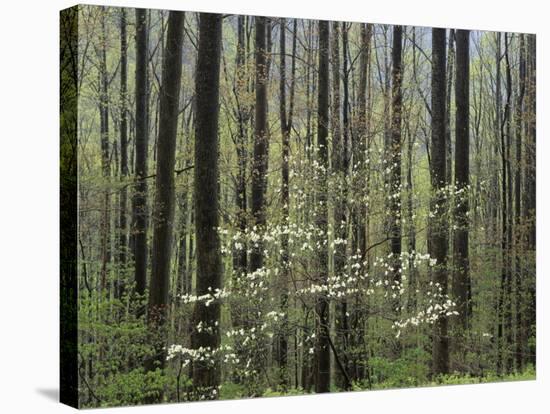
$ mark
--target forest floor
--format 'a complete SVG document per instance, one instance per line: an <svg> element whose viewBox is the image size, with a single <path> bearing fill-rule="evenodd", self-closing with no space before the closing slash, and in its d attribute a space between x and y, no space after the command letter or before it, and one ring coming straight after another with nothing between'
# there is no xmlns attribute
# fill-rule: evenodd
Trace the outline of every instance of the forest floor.
<svg viewBox="0 0 550 414"><path fill-rule="evenodd" d="M531 381L536 380L536 371L531 365L522 372L499 376L494 373L488 373L482 377L478 377L456 373L438 377L433 379L422 382L410 377L399 382L394 379L383 381L370 386L366 383L358 383L354 384L352 391L370 391L425 387L432 387L446 385L457 385L480 384L504 382L517 381ZM246 398L243 386L233 383L226 383L221 386L220 400ZM304 395L309 394L301 388L294 388L284 391L268 388L261 397ZM335 388L331 388L331 392L342 392L342 390Z"/></svg>

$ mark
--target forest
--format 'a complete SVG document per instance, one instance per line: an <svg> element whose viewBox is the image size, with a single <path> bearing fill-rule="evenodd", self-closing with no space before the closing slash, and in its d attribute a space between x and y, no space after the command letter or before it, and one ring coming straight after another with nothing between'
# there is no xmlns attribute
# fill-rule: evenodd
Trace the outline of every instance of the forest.
<svg viewBox="0 0 550 414"><path fill-rule="evenodd" d="M77 264L78 400L81 408L473 383L535 379L536 363L536 44L535 35L363 23L93 6L78 6L61 12L61 123L66 133L76 134L77 226L75 249ZM76 90L71 108L63 98L64 88Z"/></svg>

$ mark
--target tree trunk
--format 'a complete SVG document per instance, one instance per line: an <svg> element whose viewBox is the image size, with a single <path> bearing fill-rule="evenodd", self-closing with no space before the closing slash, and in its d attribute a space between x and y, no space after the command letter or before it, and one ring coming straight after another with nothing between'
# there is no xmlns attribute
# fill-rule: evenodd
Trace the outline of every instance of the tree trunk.
<svg viewBox="0 0 550 414"><path fill-rule="evenodd" d="M431 128L432 132L431 145L431 174L432 196L430 210L435 215L430 224L430 232L429 237L430 241L428 250L431 257L437 260L433 273L434 282L438 284L443 295L447 295L447 269L448 233L446 215L446 203L443 191L447 184L446 170L447 154L445 121L446 117L446 73L445 40L446 34L445 29L433 28L432 33L432 88L431 97L432 119ZM448 321L446 315L441 315L434 324L433 337L433 365L432 370L435 375L449 373Z"/></svg>
<svg viewBox="0 0 550 414"><path fill-rule="evenodd" d="M254 151L252 178L252 191L251 210L256 227L258 232L263 232L266 223L265 200L265 195L267 187L267 176L269 144L267 126L267 88L266 31L266 18L262 17L255 17L255 69L256 73L255 88L255 128ZM263 242L258 242L252 249L250 257L250 272L255 271L263 266Z"/></svg>
<svg viewBox="0 0 550 414"><path fill-rule="evenodd" d="M402 79L403 75L402 64L402 26L395 25L393 29L392 66L392 95L391 118L391 135L389 152L390 170L390 218L391 222L390 227L390 241L392 257L393 282L401 283L401 235L402 231L401 218L401 144L402 136L401 132L402 116ZM398 308L401 306L398 299L394 305L394 310L399 313Z"/></svg>
<svg viewBox="0 0 550 414"><path fill-rule="evenodd" d="M286 106L286 21L283 17L280 22L280 117L282 140L282 176L281 199L283 214L283 226L289 226L289 167L290 145L290 134L292 129L293 103L295 83L295 74L296 34L296 19L294 23L292 50L291 77L291 101L288 116ZM288 296L289 270L289 246L288 233L284 232L282 235L281 245L282 255L282 268L280 282L280 302L281 312L285 315L282 329L285 330L288 323ZM286 387L289 381L287 369L288 349L288 339L285 332L281 332L278 339L278 364L281 371L281 376L282 386Z"/></svg>
<svg viewBox="0 0 550 414"><path fill-rule="evenodd" d="M511 75L508 48L508 36L505 32L504 44L506 100L502 119L499 123L500 135L500 150L502 170L501 205L501 281L498 311L498 347L497 374L505 374L509 372L512 364L511 357L512 328L511 323L512 319L511 308L511 264L510 255L511 233L511 194L509 186L511 177L509 164L511 124L510 116L511 92ZM500 56L500 34L497 34L497 52ZM497 59L497 74L500 74L500 61ZM499 81L501 76L496 76ZM497 98L501 97L499 92Z"/></svg>
<svg viewBox="0 0 550 414"><path fill-rule="evenodd" d="M457 325L460 332L464 333L468 330L470 317L469 312L469 301L468 292L470 291L468 242L469 232L469 152L469 30L456 30L456 78L455 95L456 117L455 166L455 184L456 188L455 209L455 222L456 228L454 234L454 267L453 296L457 304L458 318ZM458 352L462 354L464 350L459 348Z"/></svg>
<svg viewBox="0 0 550 414"><path fill-rule="evenodd" d="M136 124L135 141L135 185L132 203L132 225L134 249L133 253L135 265L135 275L136 293L140 296L144 295L147 283L147 258L148 254L147 245L147 183L146 179L148 172L147 162L148 156L148 79L147 73L148 51L148 34L145 9L136 9L136 60L135 83L135 120Z"/></svg>
<svg viewBox="0 0 550 414"><path fill-rule="evenodd" d="M453 175L452 150L451 120L451 103L453 84L453 77L455 61L455 45L456 31L453 29L449 29L447 57L447 77L446 81L447 83L446 106L446 132L447 164L447 171L446 173L448 181L451 182Z"/></svg>
<svg viewBox="0 0 550 414"><path fill-rule="evenodd" d="M522 200L521 194L522 188L522 164L523 160L522 155L523 115L525 109L523 104L525 92L526 78L525 46L524 35L519 34L519 85L517 97L515 104L516 159L515 172L515 224L518 234L515 235L515 282L516 334L515 367L518 372L523 371L524 362L523 355L525 351L525 333L523 309L524 288L523 281L524 273L522 269L522 257L525 247L524 240L524 232L522 228L523 217Z"/></svg>
<svg viewBox="0 0 550 414"><path fill-rule="evenodd" d="M187 238L189 231L188 222L187 224L189 205L187 193L183 193L178 196L179 225L177 266L176 276L177 280L176 291L176 295L191 294L191 275L188 269L187 263L188 255L188 247ZM189 185L186 179L186 187Z"/></svg>
<svg viewBox="0 0 550 414"><path fill-rule="evenodd" d="M104 192L102 217L101 226L101 254L102 258L100 288L103 293L107 286L108 267L111 259L110 232L111 227L110 202L110 190L109 186L110 178L110 153L109 130L109 105L108 90L107 55L106 51L107 45L105 18L106 12L104 7L101 14L101 50L100 73L100 97L99 101L100 121L101 151L101 158L102 174L105 181L106 188Z"/></svg>
<svg viewBox="0 0 550 414"><path fill-rule="evenodd" d="M352 161L352 156L358 153L358 146L351 140L350 103L349 91L350 87L349 76L349 23L341 22L342 44L342 71L343 95L342 110L343 134L340 152L341 156L340 167L343 180L348 175ZM350 313L348 309L348 302L346 298L342 298L336 307L338 322L339 339L341 343L342 361L345 368L349 368L350 360L349 362L348 351L350 344L351 335L350 328ZM357 233L357 214L354 215L348 214L347 201L348 193L346 188L342 193L342 198L341 205L337 208L341 210L340 229L342 239L347 240L348 224L352 219L353 231L350 238L352 242L352 253L356 254L358 248ZM341 263L336 263L340 266L345 266L346 256L346 245L342 244L339 250ZM344 389L348 389L352 386L346 380L347 376L343 375L343 372L339 371L342 375L342 385Z"/></svg>
<svg viewBox="0 0 550 414"><path fill-rule="evenodd" d="M163 59L162 82L160 97L159 120L159 129L157 145L156 192L153 213L152 273L149 293L148 314L148 322L150 330L154 336L155 355L148 365L147 369L154 369L156 364L163 369L165 361L165 325L167 317L173 232L174 210L175 195L174 186L175 155L182 67L182 53L184 13L171 11L168 20L166 46Z"/></svg>
<svg viewBox="0 0 550 414"><path fill-rule="evenodd" d="M318 94L318 130L317 134L318 162L321 167L316 200L317 209L316 224L322 239L327 235L328 226L327 191L328 147L328 127L329 119L328 115L329 97L329 23L325 21L319 21L319 64L318 69L319 73ZM330 391L330 374L329 301L326 295L322 294L317 298L316 309L318 320L318 337L316 345L316 371L315 392L320 393ZM318 254L318 283L326 285L328 278L328 248L327 244L321 244Z"/></svg>
<svg viewBox="0 0 550 414"><path fill-rule="evenodd" d="M120 102L121 106L120 133L120 177L123 182L120 194L119 207L119 254L118 258L119 264L119 278L116 293L117 297L121 297L125 288L126 272L127 236L127 221L126 217L127 199L127 187L125 181L128 174L128 161L127 140L128 136L127 113L127 56L126 9L122 8L120 19L120 51L121 55L120 72Z"/></svg>
<svg viewBox="0 0 550 414"><path fill-rule="evenodd" d="M372 27L368 24L361 24L360 31L361 46L360 53L359 70L360 74L359 78L358 105L358 119L356 144L357 150L357 163L360 169L365 172L368 167L365 163L366 159L367 139L367 84L368 68L371 50L370 45L372 34ZM365 255L367 241L366 224L367 208L362 204L358 211L356 222L357 222L357 247L360 252L363 259Z"/></svg>
<svg viewBox="0 0 550 414"><path fill-rule="evenodd" d="M220 65L222 30L222 15L201 13L199 27L199 45L195 85L197 106L195 140L195 178L194 185L197 268L196 294L200 296L221 289L223 269L221 255L220 241L217 229L219 225L219 189L218 182L219 170L218 161L219 139L218 133ZM193 316L193 328L200 323L211 329L199 331L194 330L192 336L192 346L195 350L201 346L213 350L219 347L220 343L219 325L220 321L220 302L216 300L208 306L202 300L196 303ZM199 393L207 398L216 398L219 394L217 389L221 379L219 361L213 363L195 361L193 367L193 385Z"/></svg>
<svg viewBox="0 0 550 414"><path fill-rule="evenodd" d="M244 16L238 16L238 39L236 61L236 79L235 93L237 97L237 110L238 130L236 146L238 162L238 167L236 189L236 200L238 228L241 234L244 234L247 224L246 216L247 212L246 170L248 154L247 155L249 113L246 107L245 96L248 80L246 65L246 61ZM233 258L233 268L236 277L240 277L247 271L247 246L245 241L243 248L235 250ZM236 315L236 320L241 316Z"/></svg>
<svg viewBox="0 0 550 414"><path fill-rule="evenodd" d="M331 114L332 120L331 124L332 130L332 170L339 175L339 179L343 181L347 174L344 157L344 146L342 138L341 116L340 61L340 22L333 22L331 50L332 78L332 101ZM348 343L347 304L345 300L336 304L335 330L338 346L345 367L348 363L347 350ZM343 240L347 239L347 226L346 203L347 193L345 185L342 192L336 194L334 212L334 238ZM339 243L334 246L333 271L335 277L341 277L345 267L346 251L346 244ZM345 377L340 372L336 370L336 383L342 388L346 388Z"/></svg>
<svg viewBox="0 0 550 414"><path fill-rule="evenodd" d="M525 159L526 168L525 175L525 204L524 213L527 226L527 251L534 259L536 244L536 39L535 35L528 35L527 40L527 51L526 56L528 59L527 68L527 105L526 138L527 136ZM536 273L535 264L532 268L528 270L531 277L530 284L527 289L528 301L528 305L525 311L526 325L527 331L526 338L532 338L536 332ZM528 350L528 362L535 366L536 362L536 350L534 346Z"/></svg>
<svg viewBox="0 0 550 414"><path fill-rule="evenodd" d="M506 184L503 183L503 197L506 196L506 213L503 212L503 223L506 223L506 232L503 231L506 248L503 252L505 256L504 262L503 260L506 283L505 295L506 300L504 313L505 321L506 345L506 355L505 360L507 373L511 372L514 364L513 353L513 326L512 303L512 258L511 254L513 227L512 200L511 149L512 142L511 139L512 117L511 109L512 85L511 67L509 50L510 46L509 36L506 32L504 37L505 49L504 55L505 61L506 92L505 113L504 111L505 121L504 131L505 137L505 152L503 146L504 166L505 166Z"/></svg>

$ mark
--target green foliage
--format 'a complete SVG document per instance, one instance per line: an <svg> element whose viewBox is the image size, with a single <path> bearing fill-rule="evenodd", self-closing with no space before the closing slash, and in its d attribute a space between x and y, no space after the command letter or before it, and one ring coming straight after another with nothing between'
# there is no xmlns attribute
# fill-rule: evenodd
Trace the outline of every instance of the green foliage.
<svg viewBox="0 0 550 414"><path fill-rule="evenodd" d="M220 387L220 399L238 399L243 397L246 395L245 388L243 385L232 382L224 382Z"/></svg>
<svg viewBox="0 0 550 414"><path fill-rule="evenodd" d="M298 395L304 395L307 393L301 388L292 388L285 391L279 388L274 389L270 388L268 388L264 391L263 396L266 397L289 396Z"/></svg>
<svg viewBox="0 0 550 414"><path fill-rule="evenodd" d="M499 382L532 380L536 379L536 373L534 368L531 364L522 372L516 372L506 375L500 376L493 372L489 372L482 376L476 376L469 374L454 373L446 375L440 375L429 380L429 374L422 363L415 363L410 361L406 361L407 358L401 358L394 362L377 358L373 363L373 372L376 372L375 365L382 372L388 376L380 382L375 381L381 378L375 378L372 389L388 389L419 386L461 385ZM365 390L370 389L366 382L354 384L353 390Z"/></svg>
<svg viewBox="0 0 550 414"><path fill-rule="evenodd" d="M402 356L394 360L382 357L373 357L370 362L372 375L371 380L375 388L393 388L417 386L427 382L429 373L428 365L431 357L429 353L420 348L404 350ZM365 388L364 382L360 388Z"/></svg>
<svg viewBox="0 0 550 414"><path fill-rule="evenodd" d="M163 392L167 384L168 378L159 370L146 372L141 368L125 373L117 373L105 379L105 383L98 387L97 391L102 401L106 401L105 406L120 405L137 405L149 400L156 400Z"/></svg>
<svg viewBox="0 0 550 414"><path fill-rule="evenodd" d="M439 376L425 385L460 385L465 384L488 383L496 382L517 381L533 380L536 379L536 374L534 366L530 365L522 372L516 372L506 375L500 376L493 372L489 372L483 376L477 377L470 374L461 374L455 373L443 376Z"/></svg>
<svg viewBox="0 0 550 414"><path fill-rule="evenodd" d="M149 336L144 316L136 317L136 308L144 307L144 299L124 297L120 299L108 298L95 292L90 295L82 294L79 303L79 333L80 343L79 347L80 377L86 377L87 381L81 381L82 405L86 407L96 407L98 402L103 406L138 404L159 394L162 389L169 387L166 376L159 370L146 373L142 367L145 360L151 355L153 350L148 341Z"/></svg>

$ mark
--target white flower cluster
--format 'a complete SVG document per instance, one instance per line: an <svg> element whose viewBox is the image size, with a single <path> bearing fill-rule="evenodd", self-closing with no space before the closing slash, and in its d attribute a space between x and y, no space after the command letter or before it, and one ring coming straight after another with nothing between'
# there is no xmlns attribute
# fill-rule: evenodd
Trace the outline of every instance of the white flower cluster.
<svg viewBox="0 0 550 414"><path fill-rule="evenodd" d="M285 317L285 313L281 312L273 311L271 311L266 314L267 317L272 318L276 323L281 317L281 319Z"/></svg>
<svg viewBox="0 0 550 414"><path fill-rule="evenodd" d="M198 302L204 302L206 307L207 306L211 305L214 301L226 298L231 294L228 290L222 289L217 288L213 290L209 287L209 293L202 295L196 296L198 295L184 294L180 296L183 303L186 304Z"/></svg>
<svg viewBox="0 0 550 414"><path fill-rule="evenodd" d="M230 345L222 345L218 348L204 347L200 347L196 349L188 348L178 344L174 344L167 348L167 355L166 360L169 361L177 357L182 357L182 367L186 367L193 361L200 361L205 363L214 364L217 358L222 358L223 363L239 363L239 360Z"/></svg>
<svg viewBox="0 0 550 414"><path fill-rule="evenodd" d="M460 315L455 309L456 307L456 303L449 299L446 295L442 295L438 293L430 295L436 297L442 301L436 303L433 298L429 300L429 304L427 308L419 311L416 315L397 321L392 324L392 328L397 330L396 338L400 336L401 330L411 326L417 326L423 323L432 324L442 317L446 317Z"/></svg>
<svg viewBox="0 0 550 414"><path fill-rule="evenodd" d="M197 324L196 328L199 333L204 332L210 333L210 334L214 333L215 329L219 326L219 322L217 321L214 322L214 326L209 326L205 323L202 321L201 321Z"/></svg>

